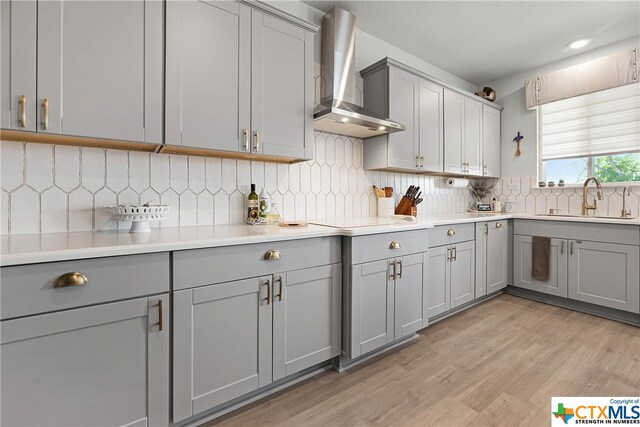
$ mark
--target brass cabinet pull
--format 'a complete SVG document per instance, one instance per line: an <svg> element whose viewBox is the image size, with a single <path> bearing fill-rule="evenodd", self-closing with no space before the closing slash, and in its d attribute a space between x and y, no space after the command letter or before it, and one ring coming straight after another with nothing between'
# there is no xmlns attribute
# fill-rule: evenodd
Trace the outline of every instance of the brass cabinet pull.
<svg viewBox="0 0 640 427"><path fill-rule="evenodd" d="M268 306L271 302L271 283L269 279L268 278L264 284L267 288L267 295L265 299Z"/></svg>
<svg viewBox="0 0 640 427"><path fill-rule="evenodd" d="M48 98L44 98L43 103L42 101L43 112L42 123L42 127L44 130L48 130L49 126L49 103Z"/></svg>
<svg viewBox="0 0 640 427"><path fill-rule="evenodd" d="M274 295L274 302L276 296L278 299L278 301L282 301L283 287L283 281L282 276L278 276L275 280L274 278L274 286L275 284L275 283L279 283L279 291L278 295Z"/></svg>
<svg viewBox="0 0 640 427"><path fill-rule="evenodd" d="M487 167L485 164L483 167L483 174L486 175L487 175Z"/></svg>
<svg viewBox="0 0 640 427"><path fill-rule="evenodd" d="M158 325L158 329L160 332L163 331L163 302L164 301L160 300L158 302L158 320L159 318Z"/></svg>
<svg viewBox="0 0 640 427"><path fill-rule="evenodd" d="M259 152L260 143L260 139L259 132L257 131L254 132L254 137L255 141L254 150L257 152Z"/></svg>
<svg viewBox="0 0 640 427"><path fill-rule="evenodd" d="M420 168L420 156L416 156L416 168Z"/></svg>
<svg viewBox="0 0 640 427"><path fill-rule="evenodd" d="M267 251L264 257L265 260L277 260L281 258L281 255L279 251L277 250L270 250L268 251Z"/></svg>
<svg viewBox="0 0 640 427"><path fill-rule="evenodd" d="M73 286L80 286L88 284L88 278L83 274L79 272L71 272L65 274L61 276L55 281L54 286L55 288L59 288Z"/></svg>
<svg viewBox="0 0 640 427"><path fill-rule="evenodd" d="M399 263L400 269L398 275L396 277L397 279L401 279L403 274L403 265L402 260L397 261L398 265Z"/></svg>
<svg viewBox="0 0 640 427"><path fill-rule="evenodd" d="M389 279L392 280L394 280L396 276L396 261L394 260L390 262L390 266L393 266L392 274L389 275Z"/></svg>
<svg viewBox="0 0 640 427"><path fill-rule="evenodd" d="M245 151L249 151L249 133L248 129L243 129L243 147Z"/></svg>
<svg viewBox="0 0 640 427"><path fill-rule="evenodd" d="M487 235L488 235L489 229L489 227L487 223L485 223L484 226L484 234Z"/></svg>
<svg viewBox="0 0 640 427"><path fill-rule="evenodd" d="M501 222L497 222L496 224L496 228L502 228L502 226L503 226Z"/></svg>
<svg viewBox="0 0 640 427"><path fill-rule="evenodd" d="M20 127L25 128L27 127L26 109L26 105L27 101L25 96L22 94L19 98L19 118L18 120Z"/></svg>
<svg viewBox="0 0 640 427"><path fill-rule="evenodd" d="M449 236L451 236L455 235L455 230L451 229L448 229L447 234Z"/></svg>
<svg viewBox="0 0 640 427"><path fill-rule="evenodd" d="M452 249L452 260L455 261L457 260L457 250L456 246L453 246Z"/></svg>
<svg viewBox="0 0 640 427"><path fill-rule="evenodd" d="M396 241L392 241L389 247L391 249L400 249L401 247L401 245Z"/></svg>
<svg viewBox="0 0 640 427"><path fill-rule="evenodd" d="M451 261L451 249L449 248L447 248L447 260L450 261Z"/></svg>
<svg viewBox="0 0 640 427"><path fill-rule="evenodd" d="M420 168L424 168L424 156L420 156Z"/></svg>

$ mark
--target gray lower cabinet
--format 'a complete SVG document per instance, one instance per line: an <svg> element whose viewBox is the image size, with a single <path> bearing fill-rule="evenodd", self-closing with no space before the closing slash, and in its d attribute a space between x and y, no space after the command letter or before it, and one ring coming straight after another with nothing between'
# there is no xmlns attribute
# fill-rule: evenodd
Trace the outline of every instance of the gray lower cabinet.
<svg viewBox="0 0 640 427"><path fill-rule="evenodd" d="M2 106L2 127L45 133L157 143L162 143L163 21L163 3L139 0L122 2L105 2L58 0L54 1L3 2L3 20L5 10L9 9L10 27L2 30L11 36L7 43L3 41L2 60L8 62L10 76L3 76L3 89L9 88L9 102Z"/></svg>
<svg viewBox="0 0 640 427"><path fill-rule="evenodd" d="M173 391L173 422L178 422L227 402L290 375L340 355L341 264L332 264L183 290L174 292Z"/></svg>
<svg viewBox="0 0 640 427"><path fill-rule="evenodd" d="M1 408L1 424L7 426L167 426L169 419L169 297L165 295L142 298L3 321L0 325L2 358L1 383L3 394Z"/></svg>
<svg viewBox="0 0 640 427"><path fill-rule="evenodd" d="M345 350L349 357L353 359L414 333L427 325L423 316L423 285L427 272L426 253L418 253L395 258L353 265L350 272L351 284L349 316L348 320L350 328L349 335L350 339Z"/></svg>
<svg viewBox="0 0 640 427"><path fill-rule="evenodd" d="M567 297L567 263L568 251L566 239L551 239L549 267L549 281L540 281L532 278L532 236L520 235L514 235L514 286L558 296Z"/></svg>
<svg viewBox="0 0 640 427"><path fill-rule="evenodd" d="M631 245L596 242L577 240L569 240L568 279L568 298L635 313L640 313L640 247Z"/></svg>
<svg viewBox="0 0 640 427"><path fill-rule="evenodd" d="M476 298L499 290L507 286L508 265L509 225L509 221L476 222Z"/></svg>
<svg viewBox="0 0 640 427"><path fill-rule="evenodd" d="M427 318L431 318L471 301L475 298L475 241L467 241L445 246L441 246L429 249L428 258L428 273L426 284L428 297L425 312Z"/></svg>

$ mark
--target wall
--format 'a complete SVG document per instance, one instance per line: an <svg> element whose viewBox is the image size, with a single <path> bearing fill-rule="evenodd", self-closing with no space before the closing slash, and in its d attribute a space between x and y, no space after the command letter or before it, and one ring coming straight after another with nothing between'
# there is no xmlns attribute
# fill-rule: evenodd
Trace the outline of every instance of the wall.
<svg viewBox="0 0 640 427"><path fill-rule="evenodd" d="M419 207L421 213L465 212L472 201L468 189L446 189L444 178L392 173L365 172L362 166L363 140L315 132L315 155L313 161L291 165L109 150L10 142L0 142L1 234L44 233L74 231L107 230L129 227L130 223L118 223L111 220L103 206L118 204L163 203L173 207L166 220L151 225L160 227L239 223L244 217L244 200L252 182L260 189L264 186L279 204L281 214L288 220L293 220L376 215L376 201L371 185L395 187L397 197L412 184L422 187L424 202ZM319 65L315 65L316 97L320 96ZM356 93L360 95L362 79L358 78Z"/></svg>
<svg viewBox="0 0 640 427"><path fill-rule="evenodd" d="M481 86L490 86L497 91L497 103L503 105L501 135L501 150L502 172L503 176L512 177L528 177L537 175L537 127L536 110L526 110L525 103L524 82L529 78L575 65L615 53L627 49L631 49L638 46L639 40L635 37L607 46L587 52L541 67L512 75L486 84ZM515 145L512 141L518 131L526 137L521 145L522 155L515 158Z"/></svg>

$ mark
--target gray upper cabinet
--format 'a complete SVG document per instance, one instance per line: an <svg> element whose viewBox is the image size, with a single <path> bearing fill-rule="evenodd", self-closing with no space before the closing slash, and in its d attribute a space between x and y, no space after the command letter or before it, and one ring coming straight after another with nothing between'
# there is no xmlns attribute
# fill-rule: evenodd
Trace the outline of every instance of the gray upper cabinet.
<svg viewBox="0 0 640 427"><path fill-rule="evenodd" d="M505 221L489 221L491 222L476 223L476 298L499 290L507 286L509 233L509 222Z"/></svg>
<svg viewBox="0 0 640 427"><path fill-rule="evenodd" d="M461 174L465 172L464 147L464 132L465 128L464 123L464 115L465 109L464 96L451 90L445 89L444 92L444 144L445 148L444 157L444 171L453 174Z"/></svg>
<svg viewBox="0 0 640 427"><path fill-rule="evenodd" d="M365 107L386 117L390 117L406 126L405 131L369 138L364 148L364 168L370 170L392 170L416 172L443 172L443 87L403 69L393 66L388 66L376 70L369 74L364 74L364 83L365 87L364 102ZM380 84L387 85L381 91Z"/></svg>
<svg viewBox="0 0 640 427"><path fill-rule="evenodd" d="M640 313L640 247L636 246L575 240L569 240L568 289L569 298L635 313Z"/></svg>
<svg viewBox="0 0 640 427"><path fill-rule="evenodd" d="M270 383L272 379L272 304L271 293L272 277L249 279L175 292L174 297L173 380L173 422L178 422Z"/></svg>
<svg viewBox="0 0 640 427"><path fill-rule="evenodd" d="M167 144L209 149L250 152L251 52L251 9L247 6L232 1L167 1L166 6L166 65L165 140Z"/></svg>
<svg viewBox="0 0 640 427"><path fill-rule="evenodd" d="M166 82L165 121L166 143L170 145L298 159L311 159L313 150L313 33L293 24L251 8L238 2L185 0L167 2Z"/></svg>
<svg viewBox="0 0 640 427"><path fill-rule="evenodd" d="M484 105L482 107L482 142L483 176L498 177L501 175L501 168L500 129L501 123L500 119L501 113L499 109Z"/></svg>
<svg viewBox="0 0 640 427"><path fill-rule="evenodd" d="M313 34L297 26L265 14L254 9L251 14L252 25L251 42L251 108L252 152L272 156L302 159L311 159L313 151L313 100L314 96L313 73Z"/></svg>
<svg viewBox="0 0 640 427"><path fill-rule="evenodd" d="M551 239L550 257L549 264L549 281L540 281L532 278L532 236L518 235L514 235L514 286L563 297L567 297L567 258L568 254L567 241L564 239Z"/></svg>
<svg viewBox="0 0 640 427"><path fill-rule="evenodd" d="M472 175L478 176L483 174L482 157L482 112L483 106L480 100L464 97L464 144L463 151L466 164L466 173Z"/></svg>
<svg viewBox="0 0 640 427"><path fill-rule="evenodd" d="M1 344L2 358L1 387L5 392L2 399L1 424L8 426L90 426L167 426L169 422L169 299L166 294L158 297L136 299L3 321L0 325L2 336Z"/></svg>
<svg viewBox="0 0 640 427"><path fill-rule="evenodd" d="M0 4L1 25L0 30L1 45L0 96L0 127L7 129L29 131L36 131L36 116L37 106L36 83L37 22L37 5L36 1L3 0Z"/></svg>
<svg viewBox="0 0 640 427"><path fill-rule="evenodd" d="M163 4L155 1L106 2L59 0L38 2L37 79L36 121L38 132L156 143L162 143L163 21Z"/></svg>
<svg viewBox="0 0 640 427"><path fill-rule="evenodd" d="M275 381L332 358L340 354L341 300L341 264L323 266L273 275L273 380Z"/></svg>

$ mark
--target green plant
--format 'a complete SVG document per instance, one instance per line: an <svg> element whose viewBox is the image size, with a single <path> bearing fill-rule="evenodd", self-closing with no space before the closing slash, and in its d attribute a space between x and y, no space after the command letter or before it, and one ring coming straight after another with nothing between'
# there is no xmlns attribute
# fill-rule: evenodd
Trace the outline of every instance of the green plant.
<svg viewBox="0 0 640 427"><path fill-rule="evenodd" d="M640 162L637 155L627 154L628 155L606 156L598 157L594 159L594 169L595 175L599 178L601 182L623 182L640 181Z"/></svg>
<svg viewBox="0 0 640 427"><path fill-rule="evenodd" d="M561 179L557 182L560 184L564 184L565 183L564 179Z"/></svg>

